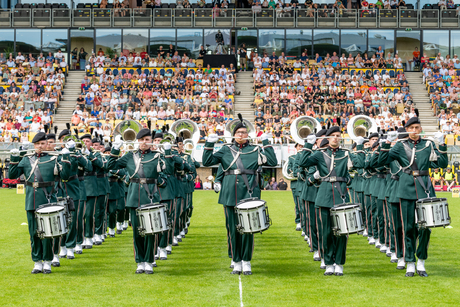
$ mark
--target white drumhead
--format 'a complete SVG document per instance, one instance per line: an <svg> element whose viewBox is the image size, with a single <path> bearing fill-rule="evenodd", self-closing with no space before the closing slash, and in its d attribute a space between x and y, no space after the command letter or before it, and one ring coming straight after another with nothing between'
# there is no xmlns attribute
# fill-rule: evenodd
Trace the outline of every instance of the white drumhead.
<svg viewBox="0 0 460 307"><path fill-rule="evenodd" d="M261 200L256 200L252 201L246 202L237 206L238 209L247 209L256 208L264 205L265 203L265 201Z"/></svg>
<svg viewBox="0 0 460 307"><path fill-rule="evenodd" d="M141 211L148 210L146 211L156 208L162 207L165 205L161 204L154 204L146 206L144 206L137 209L139 210L143 210Z"/></svg>
<svg viewBox="0 0 460 307"><path fill-rule="evenodd" d="M343 210L347 210L352 209L359 208L359 205L355 204L348 204L350 205L345 205L333 208L330 208L336 211Z"/></svg>
<svg viewBox="0 0 460 307"><path fill-rule="evenodd" d="M47 213L58 212L65 209L64 208L63 206L56 205L54 206L50 206L43 208L37 210L37 213Z"/></svg>

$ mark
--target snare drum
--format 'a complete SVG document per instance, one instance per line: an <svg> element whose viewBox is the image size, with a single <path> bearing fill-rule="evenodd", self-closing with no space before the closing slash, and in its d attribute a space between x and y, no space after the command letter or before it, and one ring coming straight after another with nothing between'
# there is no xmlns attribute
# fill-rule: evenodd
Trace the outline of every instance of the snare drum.
<svg viewBox="0 0 460 307"><path fill-rule="evenodd" d="M332 220L332 230L336 236L352 234L357 233L364 231L364 225L362 216L362 212L360 204L356 203L346 203L341 205L336 206L330 209L330 213Z"/></svg>
<svg viewBox="0 0 460 307"><path fill-rule="evenodd" d="M428 198L424 199L421 199L416 202L416 222L419 226L423 228L427 228L444 227L450 225L450 219L447 200L446 198Z"/></svg>
<svg viewBox="0 0 460 307"><path fill-rule="evenodd" d="M56 203L51 203L37 209L35 214L37 221L37 234L41 239L48 238L52 238L59 237L66 234L68 230L66 213L66 209L63 205Z"/></svg>
<svg viewBox="0 0 460 307"><path fill-rule="evenodd" d="M169 224L168 222L166 205L164 204L155 203L141 206L140 208L136 209L136 214L139 219L139 226L138 228L140 236L151 235L169 230Z"/></svg>
<svg viewBox="0 0 460 307"><path fill-rule="evenodd" d="M269 228L271 221L269 217L268 210L267 206L265 201L257 198L248 198L240 201L236 207L236 212L238 216L239 222L237 226L237 230L242 234L247 234L260 232L261 233Z"/></svg>

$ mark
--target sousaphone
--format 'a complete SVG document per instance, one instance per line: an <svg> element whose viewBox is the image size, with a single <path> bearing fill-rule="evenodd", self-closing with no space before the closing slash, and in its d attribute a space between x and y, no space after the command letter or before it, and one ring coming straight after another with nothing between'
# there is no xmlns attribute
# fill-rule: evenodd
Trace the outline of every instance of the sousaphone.
<svg viewBox="0 0 460 307"><path fill-rule="evenodd" d="M365 137L369 134L371 133L378 132L377 125L373 119L367 116L363 115L359 115L352 117L347 126L347 132L349 135L351 139L356 140L357 137Z"/></svg>
<svg viewBox="0 0 460 307"><path fill-rule="evenodd" d="M290 128L291 138L297 143L304 145L305 141L304 140L307 136L318 131L322 129L321 125L318 120L312 117L308 116L300 116L293 121Z"/></svg>
<svg viewBox="0 0 460 307"><path fill-rule="evenodd" d="M225 138L227 143L232 143L233 141L233 136L232 134L235 127L240 123L240 119L236 118L226 124L224 132L224 136ZM256 133L255 128L248 120L244 119L243 120L244 124L245 123L248 132L249 138L254 139L256 138Z"/></svg>

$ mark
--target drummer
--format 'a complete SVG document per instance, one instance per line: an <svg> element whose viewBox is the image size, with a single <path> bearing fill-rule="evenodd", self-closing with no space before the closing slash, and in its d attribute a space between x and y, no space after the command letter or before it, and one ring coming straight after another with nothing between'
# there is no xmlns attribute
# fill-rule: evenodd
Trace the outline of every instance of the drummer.
<svg viewBox="0 0 460 307"><path fill-rule="evenodd" d="M277 166L277 161L275 153L268 140L269 136L264 133L261 137L263 149L259 146L251 145L248 140L248 126L243 120L241 114L238 114L240 121L234 128L232 132L234 139L233 144L224 146L218 151L213 154L214 146L219 138L216 134L209 135L204 149L202 161L204 166L209 166L218 164L223 166L224 176L218 202L223 205L230 237L232 253L233 269L232 274L240 274L251 275L252 273L250 260L252 259L254 234L246 234L242 235L237 231L238 217L234 208L241 200L253 197L260 198L259 176L258 171L263 165L270 166Z"/></svg>
<svg viewBox="0 0 460 307"><path fill-rule="evenodd" d="M158 189L167 184L167 180L162 171L162 166L160 162L161 153L151 150L152 138L151 133L149 129L141 129L136 137L139 144L139 149L135 151L130 151L120 157L120 148L124 143L119 140L113 143L111 154L108 160L108 169L115 170L124 168L130 181L126 205L130 210L131 220L133 231L133 239L135 258L137 265L136 274L146 273L147 274L153 274L154 252L154 235L140 236L138 229L139 225L139 220L136 214L136 209L142 206L160 202L160 197ZM170 155L171 144L164 144L165 155Z"/></svg>
<svg viewBox="0 0 460 307"><path fill-rule="evenodd" d="M51 273L51 262L53 258L53 252L52 239L40 239L37 235L37 222L35 216L35 212L40 206L56 202L55 185L55 175L59 172L62 179L68 180L70 166L68 149L62 149L63 158L61 162L58 162L57 155L50 155L44 152L48 146L45 133L39 132L34 137L32 141L34 145L35 153L31 153L24 155L20 154L18 149L11 150L11 160L9 168L9 179L16 179L22 175L26 177L26 201L25 208L27 213L27 217L31 246L31 251L32 259L35 263L31 274L43 273L47 274Z"/></svg>
<svg viewBox="0 0 460 307"><path fill-rule="evenodd" d="M426 228L417 229L415 219L415 207L417 200L432 197L436 197L429 175L429 169L433 164L444 169L448 164L447 147L444 141L444 135L440 132L435 133L434 139L439 145L439 151L436 147L433 141L421 138L422 126L418 117L413 117L406 122L405 127L409 135L409 139L398 142L390 149L391 142L395 141L398 136L398 132L388 132L387 141L382 146L379 156L379 163L387 165L396 159L402 167L399 178L399 185L396 191L396 195L400 201L401 213L403 225L404 251L404 258L407 265L405 277L413 277L416 273L422 277L428 277L424 264L428 256L428 249L431 230ZM415 264L416 256L418 257L417 265ZM415 246L418 239L418 247Z"/></svg>
<svg viewBox="0 0 460 307"><path fill-rule="evenodd" d="M325 276L331 275L342 276L346 255L347 236L333 236L330 211L333 206L349 202L349 197L347 191L347 187L351 182L351 178L348 171L348 158L355 160L346 150L339 147L341 138L340 128L337 125L327 130L326 137L329 137L329 146L324 149L315 152L311 151L313 146L318 138L313 134L307 137L299 164L300 167L305 168L316 165L319 173L318 179L322 181L317 193L315 205L319 210L318 215L319 221L318 227L320 230L324 261L326 268ZM360 155L364 155L360 150L365 138L358 137L356 141Z"/></svg>

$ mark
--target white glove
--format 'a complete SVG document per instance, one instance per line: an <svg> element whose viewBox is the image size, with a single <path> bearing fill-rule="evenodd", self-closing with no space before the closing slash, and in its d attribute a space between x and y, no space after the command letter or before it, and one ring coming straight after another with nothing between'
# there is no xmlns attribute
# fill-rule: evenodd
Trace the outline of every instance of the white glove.
<svg viewBox="0 0 460 307"><path fill-rule="evenodd" d="M69 149L75 148L75 144L76 145L74 141L72 140L68 140L70 141L66 142L65 146L68 150Z"/></svg>
<svg viewBox="0 0 460 307"><path fill-rule="evenodd" d="M29 147L31 143L28 141L24 141L23 143L22 141L23 147L24 148L29 148Z"/></svg>
<svg viewBox="0 0 460 307"><path fill-rule="evenodd" d="M172 146L171 145L170 143L165 143L163 147L165 151L166 150L170 150Z"/></svg>
<svg viewBox="0 0 460 307"><path fill-rule="evenodd" d="M217 134L210 134L207 139L207 142L213 143L217 142L219 138Z"/></svg>
<svg viewBox="0 0 460 307"><path fill-rule="evenodd" d="M69 154L70 152L68 148L64 148L65 149L62 149L61 153L64 154ZM67 143L66 146L67 147Z"/></svg>
<svg viewBox="0 0 460 307"><path fill-rule="evenodd" d="M263 141L268 139L269 137L269 135L265 133L264 132L261 136L261 140Z"/></svg>
<svg viewBox="0 0 460 307"><path fill-rule="evenodd" d="M306 139L307 143L312 144L312 145L315 144L315 143L317 139L315 134L310 134Z"/></svg>
<svg viewBox="0 0 460 307"><path fill-rule="evenodd" d="M379 144L385 143L387 140L382 138L379 139Z"/></svg>
<svg viewBox="0 0 460 307"><path fill-rule="evenodd" d="M365 139L363 138L365 137L360 136L358 137L357 137L355 142L356 142L357 145L361 145L363 144Z"/></svg>
<svg viewBox="0 0 460 307"><path fill-rule="evenodd" d="M320 178L320 175L318 169L313 175L314 179L316 179L316 180Z"/></svg>
<svg viewBox="0 0 460 307"><path fill-rule="evenodd" d="M123 144L124 143L120 140L116 140L118 141L114 142L112 146L113 148L118 150L119 149L120 149Z"/></svg>
<svg viewBox="0 0 460 307"><path fill-rule="evenodd" d="M438 131L438 132L435 133L434 136L435 141L439 143L440 144L444 144L444 135L443 133Z"/></svg>
<svg viewBox="0 0 460 307"><path fill-rule="evenodd" d="M11 156L19 156L19 150L17 149L12 149L10 152Z"/></svg>
<svg viewBox="0 0 460 307"><path fill-rule="evenodd" d="M86 155L90 155L90 151L86 148L84 152Z"/></svg>
<svg viewBox="0 0 460 307"><path fill-rule="evenodd" d="M394 131L389 131L391 132L388 132L387 136L387 140L391 142L395 141L396 140L398 136L398 132Z"/></svg>
<svg viewBox="0 0 460 307"><path fill-rule="evenodd" d="M214 184L214 190L217 194L221 189L221 184L217 182Z"/></svg>

